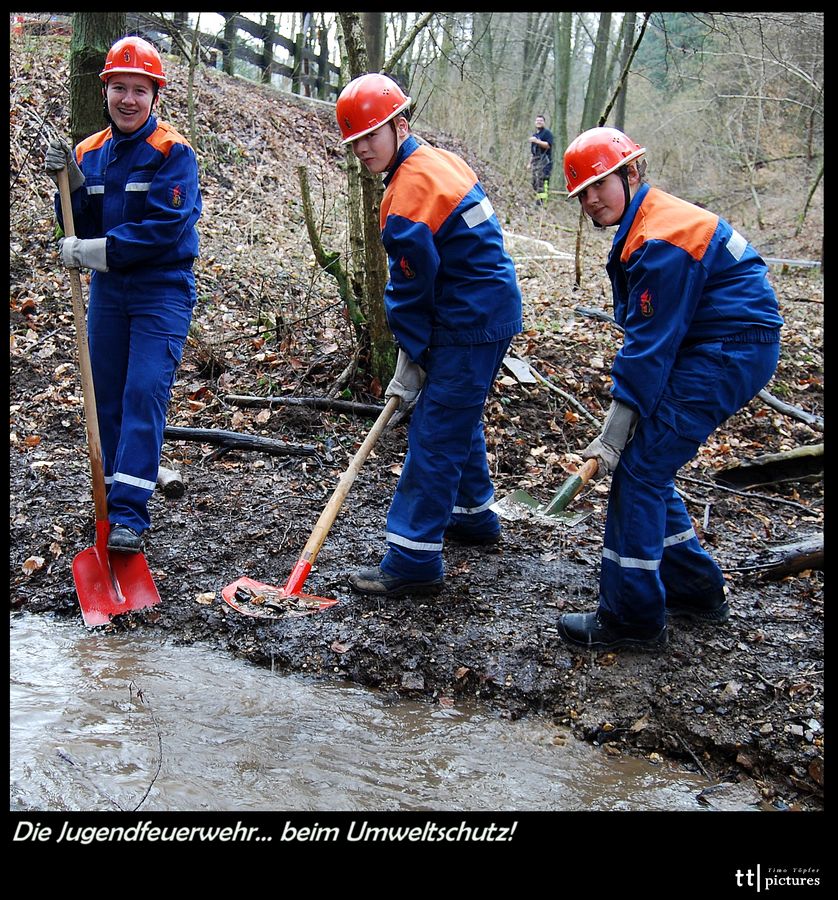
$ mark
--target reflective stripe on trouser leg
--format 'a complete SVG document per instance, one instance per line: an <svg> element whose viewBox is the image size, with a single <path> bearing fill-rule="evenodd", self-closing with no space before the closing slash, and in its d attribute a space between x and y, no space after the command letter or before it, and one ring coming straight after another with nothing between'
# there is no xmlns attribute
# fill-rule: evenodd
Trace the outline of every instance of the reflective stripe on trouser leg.
<svg viewBox="0 0 838 900"><path fill-rule="evenodd" d="M708 578L718 573L718 567L699 544L682 501L674 490L673 474L698 451L696 442L680 437L659 419L651 418L640 422L633 438L624 451L612 479L606 523L600 581L600 606L622 623L660 627L665 623L665 595L661 572L663 553L680 559L685 568L689 563L691 577ZM652 447L658 455L652 472L649 454Z"/></svg>
<svg viewBox="0 0 838 900"><path fill-rule="evenodd" d="M662 557L659 572L665 593L682 596L697 595L708 596L723 588L725 581L721 570L700 544L682 499L674 490L667 507L667 536L664 540Z"/></svg>
<svg viewBox="0 0 838 900"><path fill-rule="evenodd" d="M464 465L450 521L456 523L474 534L495 534L501 531L498 516L490 507L495 498L487 457L484 426L481 418L473 433L471 451Z"/></svg>
<svg viewBox="0 0 838 900"><path fill-rule="evenodd" d="M380 565L388 574L425 580L441 576L443 572L442 549L444 532L458 499L470 507L481 506L494 495L486 461L482 421L484 404L509 343L505 340L497 343L431 348L428 357L427 380L413 413L408 438L408 451L387 519L388 551Z"/></svg>
<svg viewBox="0 0 838 900"><path fill-rule="evenodd" d="M382 569L390 574L424 580L440 577L443 573L442 551L444 530L453 507L462 470L470 452L473 431L480 423L483 406L454 410L440 406L423 391L413 411L409 433L408 448L399 482L387 518L388 551L382 563Z"/></svg>
<svg viewBox="0 0 838 900"><path fill-rule="evenodd" d="M179 270L150 271L141 275L114 275L99 272L91 289L89 324L91 358L108 483L108 513L111 522L125 524L142 533L150 524L147 505L155 487L169 396L188 330L194 298L194 281L190 272Z"/></svg>
<svg viewBox="0 0 838 900"><path fill-rule="evenodd" d="M699 447L716 428L760 391L776 368L779 351L777 344L737 344L718 341L693 346L679 353L672 368L666 390L653 417L640 420L636 432L624 451L611 483L600 582L600 605L622 622L661 626L665 618L665 588L681 594L710 590L723 584L721 571L696 538L683 502L674 489L674 478L680 467L694 457Z"/></svg>

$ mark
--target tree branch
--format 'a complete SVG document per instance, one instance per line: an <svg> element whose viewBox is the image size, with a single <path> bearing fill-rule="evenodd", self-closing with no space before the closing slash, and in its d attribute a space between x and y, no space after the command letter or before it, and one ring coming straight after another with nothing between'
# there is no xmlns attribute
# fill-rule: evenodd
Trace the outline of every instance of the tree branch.
<svg viewBox="0 0 838 900"><path fill-rule="evenodd" d="M265 397L242 395L227 395L224 402L241 407L257 407L296 406L368 416L372 415L377 416L384 409L383 405L368 404L325 397L285 397L275 396Z"/></svg>
<svg viewBox="0 0 838 900"><path fill-rule="evenodd" d="M392 71L396 64L413 42L417 36L430 20L437 13L433 12L426 13L417 20L401 42L395 49L389 58L385 62L382 68L382 72L387 72Z"/></svg>
<svg viewBox="0 0 838 900"><path fill-rule="evenodd" d="M611 99L607 105L605 110L598 124L603 126L619 94L623 87L635 55L643 38L651 13L647 12L644 16L639 35L633 45L628 59L622 71Z"/></svg>

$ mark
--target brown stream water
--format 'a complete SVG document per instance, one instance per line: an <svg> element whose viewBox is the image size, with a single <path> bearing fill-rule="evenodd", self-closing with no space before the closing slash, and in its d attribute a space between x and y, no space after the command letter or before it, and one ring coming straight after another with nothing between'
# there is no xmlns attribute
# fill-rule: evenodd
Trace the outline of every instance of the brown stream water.
<svg viewBox="0 0 838 900"><path fill-rule="evenodd" d="M537 717L511 721L466 704L446 709L420 702L396 701L356 686L274 673L205 647L160 643L160 635L90 632L81 625L44 616L13 614L10 619L10 809L14 811L451 811L702 810L695 797L710 784L705 777L667 765L608 754L576 740L569 732Z"/></svg>

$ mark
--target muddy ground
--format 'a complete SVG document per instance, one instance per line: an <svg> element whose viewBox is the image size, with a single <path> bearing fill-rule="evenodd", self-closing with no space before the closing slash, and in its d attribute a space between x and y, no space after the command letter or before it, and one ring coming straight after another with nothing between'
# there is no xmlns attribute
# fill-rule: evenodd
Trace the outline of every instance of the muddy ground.
<svg viewBox="0 0 838 900"><path fill-rule="evenodd" d="M351 680L392 695L446 705L474 697L502 716L544 715L609 753L667 757L732 786L740 803L763 809L818 810L823 806L823 572L813 568L770 579L761 568L775 547L823 530L823 481L799 478L742 490L725 490L711 476L725 465L822 441L821 432L756 400L715 434L678 480L698 530L728 576L732 617L720 628L674 623L663 654L570 651L557 636L558 614L595 607L608 480L591 483L573 505L589 517L568 529L531 519L508 521L497 549L446 547L447 589L437 598L368 599L352 594L346 577L355 567L377 563L385 551L384 520L406 446L405 425L386 430L354 485L305 584L308 591L340 601L328 610L300 617L248 618L222 601L221 589L243 574L273 585L283 585L345 466L373 422L369 417L294 407L240 408L229 395L321 397L329 393L353 356L351 331L335 306L335 285L312 264L297 200L295 168L303 161L317 172L324 198L341 187L340 156L330 109L260 92L213 72L198 85L205 203L195 333L187 348L172 400L170 425L234 430L314 446L311 456L282 456L170 439L164 447L165 462L183 474L187 491L178 499L155 493L146 556L163 601L154 608L118 617L107 629L142 628L183 643L202 642L280 671ZM71 568L73 556L93 542L93 512L67 280L51 242L51 188L40 173L39 91L60 75L63 47L32 44L12 72L29 90L13 93L12 127L17 147L35 146L30 155L13 157L11 296L10 554L11 608L81 619ZM608 402L608 365L620 342L613 325L576 309L610 311L602 271L607 238L587 231L588 260L580 287L574 284L573 249L575 217L555 204L544 210L531 204L526 179L513 186L483 165L487 184L508 231L525 299L527 330L512 346L554 385L522 384L505 371L486 409L487 439L499 497L519 487L547 499L574 468ZM771 267L787 325L780 368L769 389L810 414L823 412L822 276L816 269ZM794 242L780 213L762 251L776 256L817 258L822 232L810 227ZM380 404L380 387L363 376L363 358L341 396ZM184 122L183 94L173 85L168 116Z"/></svg>

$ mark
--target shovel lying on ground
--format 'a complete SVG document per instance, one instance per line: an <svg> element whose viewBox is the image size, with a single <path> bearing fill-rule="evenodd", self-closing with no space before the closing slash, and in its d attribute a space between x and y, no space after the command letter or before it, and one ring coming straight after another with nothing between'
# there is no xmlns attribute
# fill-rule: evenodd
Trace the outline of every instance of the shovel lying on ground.
<svg viewBox="0 0 838 900"><path fill-rule="evenodd" d="M529 516L545 519L571 526L579 523L589 516L589 512L571 513L564 511L569 504L596 473L598 468L597 459L588 459L577 472L566 480L547 504L542 504L524 490L517 490L492 504L491 509L504 518L511 519L519 519Z"/></svg>
<svg viewBox="0 0 838 900"><path fill-rule="evenodd" d="M143 553L108 552L107 543L110 529L100 436L89 352L85 312L79 270L73 267L69 271L89 453L96 524L96 544L76 555L72 566L76 590L85 624L91 627L108 623L114 615L153 606L161 601ZM75 236L67 168L57 173L65 236Z"/></svg>
<svg viewBox="0 0 838 900"><path fill-rule="evenodd" d="M280 588L261 583L245 576L238 579L222 589L222 598L233 608L246 615L267 618L275 618L297 615L304 615L335 605L338 600L302 593L302 588L329 531L356 477L371 450L400 403L399 396L393 396L388 401L340 480L327 505L321 514L305 546L284 587Z"/></svg>

